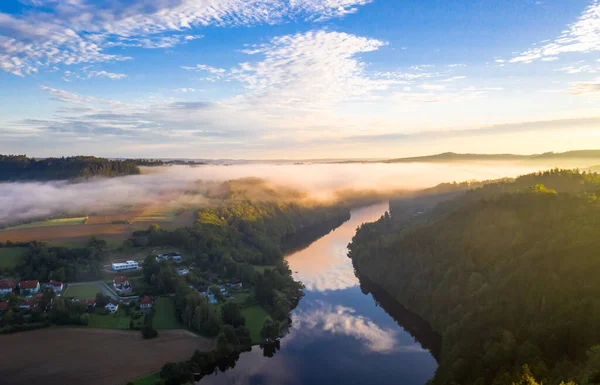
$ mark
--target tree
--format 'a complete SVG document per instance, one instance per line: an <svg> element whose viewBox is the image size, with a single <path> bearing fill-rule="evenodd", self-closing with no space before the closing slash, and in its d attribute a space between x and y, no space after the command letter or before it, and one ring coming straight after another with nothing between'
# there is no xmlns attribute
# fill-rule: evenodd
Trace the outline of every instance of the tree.
<svg viewBox="0 0 600 385"><path fill-rule="evenodd" d="M90 315L87 313L85 313L81 315L80 318L81 325L88 325L90 320Z"/></svg>
<svg viewBox="0 0 600 385"><path fill-rule="evenodd" d="M238 304L229 302L222 306L221 310L222 314L223 323L231 325L234 327L242 326L245 325L245 319L241 312Z"/></svg>
<svg viewBox="0 0 600 385"><path fill-rule="evenodd" d="M225 298L221 291L220 286L216 285L211 285L209 289L210 291L214 296L216 300L221 302L225 300Z"/></svg>
<svg viewBox="0 0 600 385"><path fill-rule="evenodd" d="M273 320L270 316L266 316L263 322L262 328L260 333L262 338L269 339L274 339L279 337L280 333L280 327L279 323Z"/></svg>
<svg viewBox="0 0 600 385"><path fill-rule="evenodd" d="M144 339L149 339L156 338L158 335L158 331L151 326L147 325L144 325L141 329L141 333Z"/></svg>
<svg viewBox="0 0 600 385"><path fill-rule="evenodd" d="M110 297L100 292L98 292L95 299L97 308L103 308L109 303L110 299Z"/></svg>

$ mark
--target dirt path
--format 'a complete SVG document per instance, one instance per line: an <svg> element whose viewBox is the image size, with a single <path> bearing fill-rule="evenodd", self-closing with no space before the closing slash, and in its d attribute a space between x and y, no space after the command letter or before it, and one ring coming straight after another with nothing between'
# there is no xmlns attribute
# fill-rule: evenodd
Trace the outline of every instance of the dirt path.
<svg viewBox="0 0 600 385"><path fill-rule="evenodd" d="M212 340L197 336L184 330L162 331L157 339L143 340L138 332L90 329L46 329L23 333L0 336L0 378L1 385L28 385L40 383L46 385L121 385L133 378L158 370L167 362L186 360L191 357L195 350L209 350L212 346Z"/></svg>

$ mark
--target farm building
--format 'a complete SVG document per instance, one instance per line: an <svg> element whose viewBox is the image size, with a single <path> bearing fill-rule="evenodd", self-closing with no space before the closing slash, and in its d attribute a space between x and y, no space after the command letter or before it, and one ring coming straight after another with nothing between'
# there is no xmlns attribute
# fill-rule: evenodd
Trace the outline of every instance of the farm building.
<svg viewBox="0 0 600 385"><path fill-rule="evenodd" d="M8 280L2 280L4 281L0 281L0 294L8 294L13 293L15 288L16 288L16 284L14 281Z"/></svg>
<svg viewBox="0 0 600 385"><path fill-rule="evenodd" d="M19 283L19 287L21 291L27 290L28 291L33 294L38 293L40 289L40 285L38 280L31 280L27 281L22 281Z"/></svg>
<svg viewBox="0 0 600 385"><path fill-rule="evenodd" d="M125 262L119 263L113 263L112 262L111 267L113 271L132 270L140 268L138 262L130 260Z"/></svg>
<svg viewBox="0 0 600 385"><path fill-rule="evenodd" d="M184 260L180 254L175 252L176 253L170 253L162 254L156 257L156 261L159 262L165 260L167 260L172 261L176 263L180 263Z"/></svg>

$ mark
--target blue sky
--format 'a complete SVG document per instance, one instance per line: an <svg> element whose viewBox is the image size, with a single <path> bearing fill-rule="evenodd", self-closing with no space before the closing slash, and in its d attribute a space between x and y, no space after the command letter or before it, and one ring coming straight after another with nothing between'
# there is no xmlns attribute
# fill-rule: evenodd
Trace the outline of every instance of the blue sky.
<svg viewBox="0 0 600 385"><path fill-rule="evenodd" d="M126 2L99 0L4 0L0 6L0 153L26 153L32 156L88 154L115 157L260 158L395 157L447 151L531 153L600 147L600 2L596 0L453 0L134 0Z"/></svg>

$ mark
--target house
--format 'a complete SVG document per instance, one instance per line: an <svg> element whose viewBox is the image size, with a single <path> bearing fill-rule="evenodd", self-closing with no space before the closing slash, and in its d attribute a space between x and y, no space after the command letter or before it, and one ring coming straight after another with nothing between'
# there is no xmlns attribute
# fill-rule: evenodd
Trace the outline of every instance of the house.
<svg viewBox="0 0 600 385"><path fill-rule="evenodd" d="M140 308L143 309L151 309L152 307L152 298L148 296L144 296L140 301Z"/></svg>
<svg viewBox="0 0 600 385"><path fill-rule="evenodd" d="M241 281L235 280L234 281L230 281L229 284L230 287L241 289L243 286Z"/></svg>
<svg viewBox="0 0 600 385"><path fill-rule="evenodd" d="M127 276L116 276L113 280L113 285L117 291L122 292L128 292L132 290L132 287Z"/></svg>
<svg viewBox="0 0 600 385"><path fill-rule="evenodd" d="M60 292L64 289L64 284L61 282L52 280L47 284L44 286L47 288L52 289L55 293Z"/></svg>
<svg viewBox="0 0 600 385"><path fill-rule="evenodd" d="M198 286L196 289L199 294L206 296L209 288L207 287L209 286Z"/></svg>
<svg viewBox="0 0 600 385"><path fill-rule="evenodd" d="M0 281L0 294L4 295L13 293L15 288L16 288L16 284L14 281L10 280L2 280L4 281Z"/></svg>
<svg viewBox="0 0 600 385"><path fill-rule="evenodd" d="M19 308L24 309L30 309L36 306L36 303L32 300L24 300L20 302L19 307Z"/></svg>
<svg viewBox="0 0 600 385"><path fill-rule="evenodd" d="M0 302L0 314L1 314L5 312L9 309L9 303L7 302Z"/></svg>
<svg viewBox="0 0 600 385"><path fill-rule="evenodd" d="M114 301L110 301L105 307L109 312L114 313L118 310L119 305L118 303Z"/></svg>
<svg viewBox="0 0 600 385"><path fill-rule="evenodd" d="M183 276L188 275L190 272L190 270L186 268L178 268L180 269L176 269L175 271L178 275Z"/></svg>
<svg viewBox="0 0 600 385"><path fill-rule="evenodd" d="M94 299L87 299L85 302L88 308L88 311L91 311L96 305L96 300Z"/></svg>
<svg viewBox="0 0 600 385"><path fill-rule="evenodd" d="M26 281L22 281L19 283L19 287L21 291L21 292L26 291L27 291L32 294L34 294L38 293L40 289L40 285L38 280L30 280Z"/></svg>

